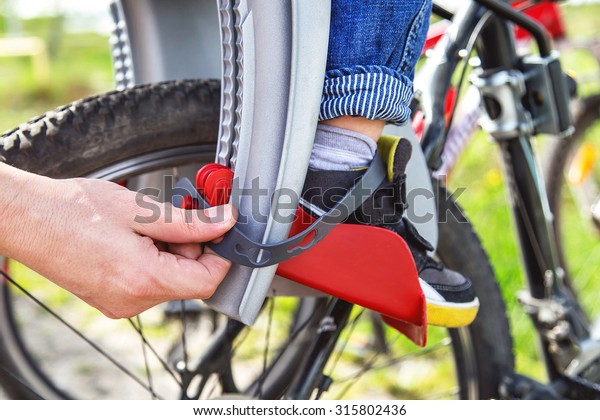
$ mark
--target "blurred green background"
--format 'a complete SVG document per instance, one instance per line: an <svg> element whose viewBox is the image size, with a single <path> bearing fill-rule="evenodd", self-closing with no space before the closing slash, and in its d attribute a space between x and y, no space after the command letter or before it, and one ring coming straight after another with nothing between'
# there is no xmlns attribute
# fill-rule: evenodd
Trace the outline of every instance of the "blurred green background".
<svg viewBox="0 0 600 420"><path fill-rule="evenodd" d="M7 130L34 116L64 104L91 94L108 90L113 87L111 58L108 46L109 26L108 1L79 2L54 0L46 1L32 1L0 0L0 35L2 39L0 50L0 131ZM38 50L41 44L43 51Z"/></svg>
<svg viewBox="0 0 600 420"><path fill-rule="evenodd" d="M113 88L111 60L108 45L108 1L78 2L58 1L22 1L0 0L0 132L10 129L36 115L77 99ZM516 292L524 287L518 254L511 229L511 218L506 199L506 191L500 168L496 146L479 133L469 145L450 178L450 188L466 188L459 200L481 236L505 295L516 344L517 369L543 379L543 372L537 356L536 343L528 317L516 302ZM600 35L600 4L575 4L567 1L563 8L569 38L580 42ZM570 48L565 55L565 67L573 69L585 76L597 77L598 66L587 50ZM597 238L592 230L579 252L588 255L588 248ZM597 82L583 84L580 91L585 94L600 90ZM23 49L25 44L31 54L16 54L14 50ZM597 288L592 299L588 304L592 307L597 306ZM37 39L18 45L18 39ZM82 4L94 3L87 12ZM107 10L104 15L92 15L102 9ZM541 157L544 153L544 144L540 141ZM43 14L33 13L43 8Z"/></svg>

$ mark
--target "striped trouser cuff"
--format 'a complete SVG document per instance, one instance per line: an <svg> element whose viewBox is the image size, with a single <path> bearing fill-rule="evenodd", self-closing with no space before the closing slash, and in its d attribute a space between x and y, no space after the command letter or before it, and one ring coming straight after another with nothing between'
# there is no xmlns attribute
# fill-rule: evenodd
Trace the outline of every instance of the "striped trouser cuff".
<svg viewBox="0 0 600 420"><path fill-rule="evenodd" d="M413 92L413 84L409 79L396 71L384 66L356 66L354 67L327 71L325 81L319 116L320 120L326 120L346 115L365 117L372 120L383 120L397 124L402 124L409 120L410 114L409 107Z"/></svg>

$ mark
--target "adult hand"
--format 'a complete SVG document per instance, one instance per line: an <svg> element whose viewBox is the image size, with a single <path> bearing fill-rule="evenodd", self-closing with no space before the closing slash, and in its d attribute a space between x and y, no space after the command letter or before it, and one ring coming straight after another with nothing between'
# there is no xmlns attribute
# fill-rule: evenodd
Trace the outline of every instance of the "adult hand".
<svg viewBox="0 0 600 420"><path fill-rule="evenodd" d="M186 211L175 208L169 203L160 203L108 181L85 179L56 180L27 173L0 163L0 254L21 262L112 318L131 317L161 302L182 299L206 299L212 295L230 267L231 263L198 244L218 239L236 223L230 205L206 210Z"/></svg>

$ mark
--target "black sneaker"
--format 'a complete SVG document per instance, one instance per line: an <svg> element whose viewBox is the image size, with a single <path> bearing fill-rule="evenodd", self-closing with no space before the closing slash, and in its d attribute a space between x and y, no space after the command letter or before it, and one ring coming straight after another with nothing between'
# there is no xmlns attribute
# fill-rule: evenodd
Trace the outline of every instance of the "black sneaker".
<svg viewBox="0 0 600 420"><path fill-rule="evenodd" d="M364 224L386 228L402 236L411 251L419 274L421 286L426 298L429 324L447 327L462 327L468 325L475 319L479 306L479 302L475 294L472 282L465 276L444 266L429 255L433 248L431 244L423 238L403 214L406 209L405 169L412 152L412 147L409 140L384 136L379 140L378 147L381 158L388 162L388 177L364 204L350 216L346 223ZM365 172L367 168L351 171L317 171L309 170L305 183L301 203L305 209L317 217L334 206Z"/></svg>

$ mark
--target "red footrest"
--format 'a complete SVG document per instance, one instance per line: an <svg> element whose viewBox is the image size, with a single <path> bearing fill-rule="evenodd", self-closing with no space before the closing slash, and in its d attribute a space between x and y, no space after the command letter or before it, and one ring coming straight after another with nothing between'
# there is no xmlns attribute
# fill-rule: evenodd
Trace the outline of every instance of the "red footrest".
<svg viewBox="0 0 600 420"><path fill-rule="evenodd" d="M304 253L279 264L277 274L281 276L380 313L388 324L397 329L417 344L422 346L426 345L426 301L419 282L418 275L411 252L402 238L389 230L371 226L342 224L337 226L319 243ZM299 208L290 236L302 231L311 224L311 218Z"/></svg>

